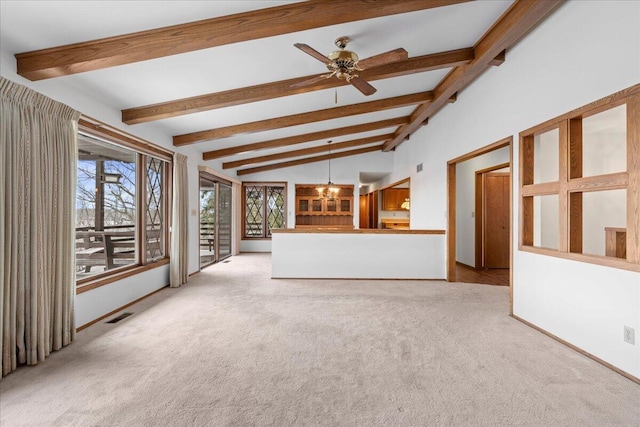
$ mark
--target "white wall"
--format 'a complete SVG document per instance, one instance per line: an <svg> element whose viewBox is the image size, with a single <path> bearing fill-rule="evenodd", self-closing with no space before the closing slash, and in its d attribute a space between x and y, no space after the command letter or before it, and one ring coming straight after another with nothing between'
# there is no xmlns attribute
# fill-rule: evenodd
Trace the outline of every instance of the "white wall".
<svg viewBox="0 0 640 427"><path fill-rule="evenodd" d="M384 210L379 210L379 220L386 219L410 219L410 209L409 211L403 210L394 210L390 211Z"/></svg>
<svg viewBox="0 0 640 427"><path fill-rule="evenodd" d="M169 283L169 266L166 265L159 268L148 270L144 272L96 289L76 295L75 306L75 310L76 326L82 326L96 319L145 295L149 294Z"/></svg>
<svg viewBox="0 0 640 427"><path fill-rule="evenodd" d="M394 153L386 153L374 152L351 157L334 159L331 160L331 179L335 184L348 185L354 185L354 208L353 219L355 228L359 228L359 204L358 193L360 172L384 172L392 169ZM238 177L245 182L255 181L270 182L286 182L288 195L287 200L287 228L295 228L295 184L311 184L326 183L328 179L328 161L319 162ZM241 240L241 252L271 252L271 240Z"/></svg>
<svg viewBox="0 0 640 427"><path fill-rule="evenodd" d="M320 278L339 279L349 278L356 279L443 279L445 275L445 254L446 236L442 234L383 234L362 232L354 233L284 233L273 234L272 278L305 278L316 279ZM325 267L331 265L330 270Z"/></svg>
<svg viewBox="0 0 640 427"><path fill-rule="evenodd" d="M456 168L456 261L460 262L469 266L475 267L475 198L475 172L484 169L509 162L510 158L509 147L502 148L468 160L458 164Z"/></svg>
<svg viewBox="0 0 640 427"><path fill-rule="evenodd" d="M426 228L444 228L446 221L446 161L511 135L518 141L519 132L640 82L640 1L568 1L506 55L506 62L499 67L491 69L458 95L457 102L444 108L396 151L395 176L411 175L412 198L411 223ZM640 329L640 274L623 270L517 251L518 210L516 202L512 233L514 249L514 314L532 323L635 376L640 378L640 347L638 337ZM623 342L623 325L636 329L636 346ZM414 175L416 163L424 162L424 172ZM512 200L518 201L518 183L516 179ZM518 166L516 161L511 171L517 178ZM518 159L517 143L514 152L514 159Z"/></svg>

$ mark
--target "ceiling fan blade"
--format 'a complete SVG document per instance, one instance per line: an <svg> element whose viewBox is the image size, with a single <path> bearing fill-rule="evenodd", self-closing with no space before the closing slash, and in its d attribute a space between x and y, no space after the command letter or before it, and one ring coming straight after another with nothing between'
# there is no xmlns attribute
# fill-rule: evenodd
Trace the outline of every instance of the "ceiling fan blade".
<svg viewBox="0 0 640 427"><path fill-rule="evenodd" d="M325 74L323 75L319 75L307 80L290 85L293 88L306 86L317 82L323 80L327 79L333 76L333 74Z"/></svg>
<svg viewBox="0 0 640 427"><path fill-rule="evenodd" d="M325 64L326 64L332 61L331 60L316 50L305 44L301 43L295 43L294 46Z"/></svg>
<svg viewBox="0 0 640 427"><path fill-rule="evenodd" d="M366 96L367 96L371 95L377 91L377 89L375 88L366 81L360 77L354 77L350 79L350 83Z"/></svg>
<svg viewBox="0 0 640 427"><path fill-rule="evenodd" d="M399 48L394 50L366 58L358 62L358 68L363 70L367 68L375 67L389 63L407 59L408 58L408 54L406 50L402 48Z"/></svg>

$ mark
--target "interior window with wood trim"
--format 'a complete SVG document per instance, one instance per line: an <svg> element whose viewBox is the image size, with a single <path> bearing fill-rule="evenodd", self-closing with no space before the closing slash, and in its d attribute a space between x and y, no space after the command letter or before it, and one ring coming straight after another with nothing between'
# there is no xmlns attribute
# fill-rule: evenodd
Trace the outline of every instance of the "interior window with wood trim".
<svg viewBox="0 0 640 427"><path fill-rule="evenodd" d="M265 183L255 182L253 183L243 183L242 187L243 209L242 215L243 219L242 234L242 239L271 239L271 229L286 228L286 208L287 188L286 183Z"/></svg>
<svg viewBox="0 0 640 427"><path fill-rule="evenodd" d="M149 145L137 142L123 136L121 140L114 134L106 135L85 126L80 129L78 136L78 160L76 198L76 241L75 245L76 279L79 291L86 286L96 287L113 281L113 276L118 276L127 271L142 267L148 268L156 263L164 264L168 259L168 226L169 175L171 171L171 157L169 153L150 149Z"/></svg>
<svg viewBox="0 0 640 427"><path fill-rule="evenodd" d="M640 84L622 91L520 133L520 250L540 253L636 271L640 271Z"/></svg>

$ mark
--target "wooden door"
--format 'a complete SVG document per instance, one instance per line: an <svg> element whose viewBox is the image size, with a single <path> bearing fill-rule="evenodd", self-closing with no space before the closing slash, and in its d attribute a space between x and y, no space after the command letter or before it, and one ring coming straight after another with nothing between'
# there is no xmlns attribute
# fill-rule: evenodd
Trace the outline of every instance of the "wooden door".
<svg viewBox="0 0 640 427"><path fill-rule="evenodd" d="M369 199L368 195L360 195L359 200L360 200L359 209L359 229L369 229Z"/></svg>
<svg viewBox="0 0 640 427"><path fill-rule="evenodd" d="M483 265L486 268L509 268L509 242L510 238L509 221L509 191L510 173L494 173L484 173L483 210L483 255L484 260Z"/></svg>
<svg viewBox="0 0 640 427"><path fill-rule="evenodd" d="M367 228L374 229L378 229L378 221L379 199L379 191L375 191L368 194L369 200L368 198L369 208L369 227Z"/></svg>

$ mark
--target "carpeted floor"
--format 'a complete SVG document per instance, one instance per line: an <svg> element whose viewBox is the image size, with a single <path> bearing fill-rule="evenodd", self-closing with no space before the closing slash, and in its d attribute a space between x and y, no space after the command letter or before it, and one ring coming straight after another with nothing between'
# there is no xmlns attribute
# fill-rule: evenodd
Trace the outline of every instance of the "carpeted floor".
<svg viewBox="0 0 640 427"><path fill-rule="evenodd" d="M428 281L362 281L270 280L270 255L247 253L203 270L180 289L166 289L123 311L135 313L116 324L98 323L79 333L77 341L36 367L21 368L0 382L0 426L305 426L640 426L640 386L508 316L509 288Z"/></svg>

